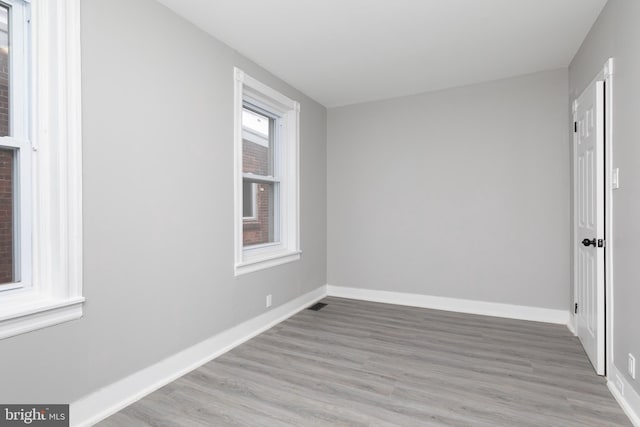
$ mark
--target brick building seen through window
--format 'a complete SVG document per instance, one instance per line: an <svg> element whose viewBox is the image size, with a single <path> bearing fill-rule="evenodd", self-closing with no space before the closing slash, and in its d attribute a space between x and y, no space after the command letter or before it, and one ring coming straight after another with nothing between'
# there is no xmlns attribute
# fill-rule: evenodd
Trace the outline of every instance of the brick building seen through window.
<svg viewBox="0 0 640 427"><path fill-rule="evenodd" d="M13 176L15 150L0 148L0 284L14 282L14 244L13 237L14 231L13 210L14 187ZM9 124L9 62L8 29L8 14L6 8L0 7L0 137L8 136L10 131Z"/></svg>

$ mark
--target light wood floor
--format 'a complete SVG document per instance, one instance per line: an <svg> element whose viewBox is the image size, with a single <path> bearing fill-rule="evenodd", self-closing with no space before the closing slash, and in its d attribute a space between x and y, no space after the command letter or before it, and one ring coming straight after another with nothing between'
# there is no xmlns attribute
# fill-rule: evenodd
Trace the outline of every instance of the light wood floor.
<svg viewBox="0 0 640 427"><path fill-rule="evenodd" d="M348 426L631 426L607 388L604 379L595 375L577 339L563 326L331 298L325 298L327 306L319 311L305 310L266 332L148 396L102 422L99 426L218 426L235 425L258 426Z"/></svg>

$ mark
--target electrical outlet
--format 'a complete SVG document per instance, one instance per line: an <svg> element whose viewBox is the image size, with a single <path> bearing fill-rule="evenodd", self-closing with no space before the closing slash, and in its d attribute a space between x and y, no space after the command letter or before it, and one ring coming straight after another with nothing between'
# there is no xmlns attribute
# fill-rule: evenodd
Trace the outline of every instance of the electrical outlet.
<svg viewBox="0 0 640 427"><path fill-rule="evenodd" d="M632 379L636 379L636 371L635 358L630 352L628 355L628 372Z"/></svg>
<svg viewBox="0 0 640 427"><path fill-rule="evenodd" d="M268 308L272 306L272 295L270 294L269 293L266 297L266 307Z"/></svg>

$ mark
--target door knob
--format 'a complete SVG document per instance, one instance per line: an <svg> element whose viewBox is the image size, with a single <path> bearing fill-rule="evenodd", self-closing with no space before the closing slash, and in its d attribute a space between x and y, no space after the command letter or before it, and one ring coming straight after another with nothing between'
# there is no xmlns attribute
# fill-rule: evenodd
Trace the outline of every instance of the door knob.
<svg viewBox="0 0 640 427"><path fill-rule="evenodd" d="M591 245L593 245L595 248L596 246L596 240L595 238L590 240L586 238L582 240L582 244L587 247Z"/></svg>

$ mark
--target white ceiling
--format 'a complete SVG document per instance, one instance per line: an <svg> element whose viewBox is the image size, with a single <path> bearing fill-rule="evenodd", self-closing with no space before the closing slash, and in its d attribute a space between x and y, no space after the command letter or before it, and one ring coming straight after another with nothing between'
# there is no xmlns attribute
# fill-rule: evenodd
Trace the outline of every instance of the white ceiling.
<svg viewBox="0 0 640 427"><path fill-rule="evenodd" d="M568 65L607 0L158 0L174 11L327 107L331 107L436 90L568 66Z"/></svg>

